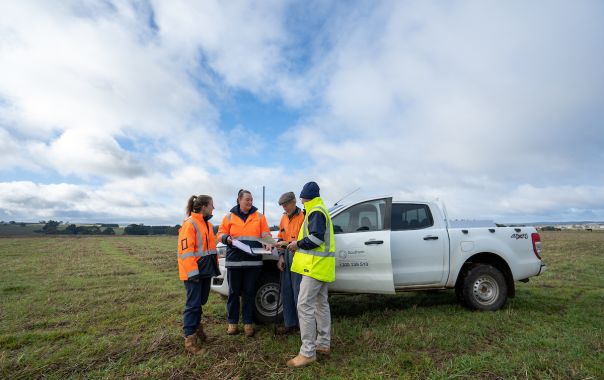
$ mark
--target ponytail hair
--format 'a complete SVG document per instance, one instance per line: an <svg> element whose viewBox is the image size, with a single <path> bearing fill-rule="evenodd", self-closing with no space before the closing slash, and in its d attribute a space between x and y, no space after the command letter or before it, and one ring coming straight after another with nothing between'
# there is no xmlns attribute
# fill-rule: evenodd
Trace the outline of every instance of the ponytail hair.
<svg viewBox="0 0 604 380"><path fill-rule="evenodd" d="M208 205L212 201L212 197L207 195L192 195L189 199L187 203L186 209L185 211L187 216L190 216L192 212L200 213L202 207Z"/></svg>
<svg viewBox="0 0 604 380"><path fill-rule="evenodd" d="M250 196L252 195L250 191L244 189L240 189L238 193L237 200L236 198L236 202L237 206L239 204L239 200L241 200L245 194L250 194Z"/></svg>

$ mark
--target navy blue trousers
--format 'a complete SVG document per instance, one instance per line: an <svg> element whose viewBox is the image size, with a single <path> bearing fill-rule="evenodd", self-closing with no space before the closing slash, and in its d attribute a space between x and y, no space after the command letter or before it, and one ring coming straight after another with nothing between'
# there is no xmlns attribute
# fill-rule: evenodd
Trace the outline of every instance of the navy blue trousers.
<svg viewBox="0 0 604 380"><path fill-rule="evenodd" d="M262 267L248 267L246 268L228 268L227 273L227 279L229 288L229 292L227 302L227 319L229 324L236 324L239 322L240 307L240 297L243 297L243 309L242 311L244 324L253 324L253 319L255 294L257 289L257 283Z"/></svg>
<svg viewBox="0 0 604 380"><path fill-rule="evenodd" d="M199 282L184 281L186 292L186 302L183 314L183 327L184 335L187 336L194 334L200 324L202 313L202 305L206 305L209 296L211 281L211 277L200 279Z"/></svg>
<svg viewBox="0 0 604 380"><path fill-rule="evenodd" d="M283 307L284 327L294 327L298 325L297 303L302 275L291 271L291 267L293 262L293 253L288 250L284 254L284 260L285 268L283 272L281 272L281 300Z"/></svg>

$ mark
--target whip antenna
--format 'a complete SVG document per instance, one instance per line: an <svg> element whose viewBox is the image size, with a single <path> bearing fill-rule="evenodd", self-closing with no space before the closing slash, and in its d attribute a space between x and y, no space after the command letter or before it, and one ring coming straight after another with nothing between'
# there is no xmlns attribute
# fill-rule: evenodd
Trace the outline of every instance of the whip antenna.
<svg viewBox="0 0 604 380"><path fill-rule="evenodd" d="M336 202L335 202L334 206L337 206L339 202L340 202L346 198L359 190L360 190L360 187L357 188L351 192L347 194L339 200Z"/></svg>

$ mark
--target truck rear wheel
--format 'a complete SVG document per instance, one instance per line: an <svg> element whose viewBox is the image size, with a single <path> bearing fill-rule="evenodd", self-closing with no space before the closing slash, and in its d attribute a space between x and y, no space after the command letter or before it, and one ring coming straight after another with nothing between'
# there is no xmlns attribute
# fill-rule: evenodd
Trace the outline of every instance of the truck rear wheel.
<svg viewBox="0 0 604 380"><path fill-rule="evenodd" d="M466 275L463 280L463 284L461 288L461 297L465 306L471 309L486 311L494 311L499 309L505 304L508 294L507 284L501 271L491 265L485 264L476 264L468 270Z"/></svg>
<svg viewBox="0 0 604 380"><path fill-rule="evenodd" d="M282 320L282 303L280 297L280 287L279 274L277 273L263 271L258 281L254 307L255 318L258 323L267 324ZM279 302L277 316L275 314L277 307L277 302Z"/></svg>

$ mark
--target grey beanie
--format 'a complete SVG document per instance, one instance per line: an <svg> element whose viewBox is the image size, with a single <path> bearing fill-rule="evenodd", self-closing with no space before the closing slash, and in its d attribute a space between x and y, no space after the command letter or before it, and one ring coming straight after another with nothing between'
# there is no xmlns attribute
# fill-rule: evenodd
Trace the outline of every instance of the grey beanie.
<svg viewBox="0 0 604 380"><path fill-rule="evenodd" d="M284 204L289 202L295 200L295 194L292 192L287 192L283 194L282 194L278 201L278 203L281 207Z"/></svg>

